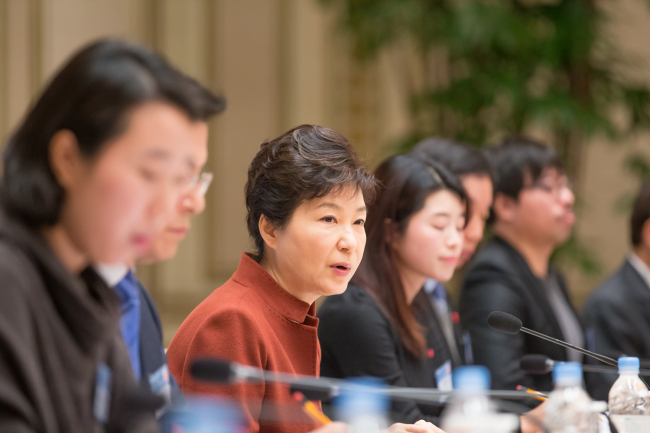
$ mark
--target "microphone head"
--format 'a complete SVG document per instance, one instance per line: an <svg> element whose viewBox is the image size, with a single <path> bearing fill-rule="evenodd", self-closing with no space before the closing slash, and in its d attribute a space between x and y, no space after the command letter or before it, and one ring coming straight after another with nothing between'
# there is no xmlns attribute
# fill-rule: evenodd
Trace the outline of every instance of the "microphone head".
<svg viewBox="0 0 650 433"><path fill-rule="evenodd" d="M190 370L191 376L195 379L202 381L222 383L230 383L234 381L236 374L234 366L231 362L214 358L200 358L193 361Z"/></svg>
<svg viewBox="0 0 650 433"><path fill-rule="evenodd" d="M546 374L552 371L554 363L547 356L539 354L529 354L523 356L520 363L521 369L525 371L530 374L537 375L541 375Z"/></svg>
<svg viewBox="0 0 650 433"><path fill-rule="evenodd" d="M314 400L329 401L332 397L336 388L324 378L307 377L305 378L297 379L290 384L290 392L292 393L299 392L303 394L307 400Z"/></svg>
<svg viewBox="0 0 650 433"><path fill-rule="evenodd" d="M504 312L498 311L494 311L489 314L487 322L490 327L498 331L510 334L517 334L520 330L522 326L521 320L514 316L510 314Z"/></svg>

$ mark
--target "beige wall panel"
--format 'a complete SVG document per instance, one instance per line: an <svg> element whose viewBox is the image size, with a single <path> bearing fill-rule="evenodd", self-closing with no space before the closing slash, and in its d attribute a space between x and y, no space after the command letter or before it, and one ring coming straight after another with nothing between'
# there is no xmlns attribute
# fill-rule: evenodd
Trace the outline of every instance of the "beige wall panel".
<svg viewBox="0 0 650 433"><path fill-rule="evenodd" d="M631 209L621 210L618 204L626 194L635 194L639 186L638 179L625 170L624 161L632 152L642 152L650 160L650 134L645 133L623 140L619 143L611 143L602 138L597 138L586 147L582 185L582 194L576 230L583 243L592 250L603 265L603 272L596 276L585 276L574 270L570 274L571 290L578 305L581 305L592 290L620 266L630 250L629 231L629 217ZM646 44L650 37L650 10L646 2L639 0L621 0L614 3L603 3L602 6L610 8L611 20L606 30L610 34L617 46L623 47L622 55L632 58L636 66L627 75L640 82L650 84L650 45Z"/></svg>
<svg viewBox="0 0 650 433"><path fill-rule="evenodd" d="M7 50L8 46L7 29L8 25L7 8L7 0L0 0L0 150L1 152L8 133L8 110L6 97L7 87ZM0 164L0 176L2 173L2 167Z"/></svg>
<svg viewBox="0 0 650 433"><path fill-rule="evenodd" d="M332 73L327 54L331 38L332 17L318 2L299 0L287 0L282 3L282 78L282 129L285 130L304 123L333 127L328 109L330 102L328 95L328 73Z"/></svg>
<svg viewBox="0 0 650 433"><path fill-rule="evenodd" d="M144 43L148 42L149 36L146 25L149 1L143 0L41 0L42 6L42 77L49 77L75 50L89 42L98 38L108 36L116 36Z"/></svg>
<svg viewBox="0 0 650 433"><path fill-rule="evenodd" d="M281 133L280 96L280 23L279 0L269 0L262 2L254 0L226 0L218 2L216 26L216 50L218 81L228 100L228 109L216 122L216 136L219 146L214 150L215 172L213 195L212 247L213 270L217 275L228 276L236 269L241 252L251 250L245 223L244 187L246 180L247 168L263 140L273 138Z"/></svg>
<svg viewBox="0 0 650 433"><path fill-rule="evenodd" d="M212 28L213 24L207 17L214 11L209 3L216 3L212 0L155 0L157 16L155 48L164 54L175 66L203 83L210 81L212 72L210 69L212 64L212 53L207 50L212 47L214 32Z"/></svg>
<svg viewBox="0 0 650 433"><path fill-rule="evenodd" d="M5 35L6 39L4 64L5 76L5 88L6 92L3 98L6 105L3 139L17 126L29 106L38 83L35 82L35 70L38 66L38 43L35 39L35 35L39 35L39 25L35 12L37 4L35 1L22 1L10 0L5 2L6 22Z"/></svg>

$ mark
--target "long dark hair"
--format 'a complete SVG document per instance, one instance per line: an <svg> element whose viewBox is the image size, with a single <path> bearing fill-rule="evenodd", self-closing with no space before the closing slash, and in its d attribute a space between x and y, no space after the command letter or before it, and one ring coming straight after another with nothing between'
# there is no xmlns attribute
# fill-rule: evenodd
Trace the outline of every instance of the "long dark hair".
<svg viewBox="0 0 650 433"><path fill-rule="evenodd" d="M145 48L116 39L104 39L91 44L76 53L51 80L8 142L5 149L2 200L10 214L33 226L54 225L58 221L65 192L54 176L49 159L49 144L56 131L67 129L74 134L82 154L89 159L97 155L108 141L122 133L128 127L128 117L135 107L153 101L168 103L181 110L193 121L204 121L225 109L225 99L214 95L195 80L175 69L160 56Z"/></svg>
<svg viewBox="0 0 650 433"><path fill-rule="evenodd" d="M363 288L373 295L395 326L402 341L408 352L415 356L421 356L425 349L425 340L422 327L417 321L407 300L396 264L396 260L392 246L390 245L388 228L404 233L413 215L422 209L427 198L433 193L443 190L448 190L457 196L466 205L466 215L469 214L469 199L459 179L437 162L423 160L420 156L411 153L389 157L375 170L375 177L383 185L376 200L368 206L366 226L367 240L364 256L358 270L352 279L352 283Z"/></svg>

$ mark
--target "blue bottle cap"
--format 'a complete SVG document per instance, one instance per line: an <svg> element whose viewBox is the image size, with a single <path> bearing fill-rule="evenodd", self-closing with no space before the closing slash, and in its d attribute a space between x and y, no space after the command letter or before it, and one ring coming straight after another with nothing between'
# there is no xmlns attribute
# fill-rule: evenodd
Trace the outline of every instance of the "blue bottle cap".
<svg viewBox="0 0 650 433"><path fill-rule="evenodd" d="M618 360L618 368L619 372L626 372L639 373L640 363L639 358L633 357L620 357Z"/></svg>
<svg viewBox="0 0 650 433"><path fill-rule="evenodd" d="M580 384L582 381L582 364L575 362L556 362L553 372L553 378L555 383L566 384Z"/></svg>
<svg viewBox="0 0 650 433"><path fill-rule="evenodd" d="M342 387L339 394L333 402L336 409L337 418L349 422L354 418L363 415L371 415L384 417L389 408L389 400L388 395L380 392L385 386L384 382L376 378L353 378L346 381L346 386Z"/></svg>
<svg viewBox="0 0 650 433"><path fill-rule="evenodd" d="M463 366L455 369L453 375L454 388L459 390L468 391L483 391L489 389L490 385L490 372L485 366Z"/></svg>

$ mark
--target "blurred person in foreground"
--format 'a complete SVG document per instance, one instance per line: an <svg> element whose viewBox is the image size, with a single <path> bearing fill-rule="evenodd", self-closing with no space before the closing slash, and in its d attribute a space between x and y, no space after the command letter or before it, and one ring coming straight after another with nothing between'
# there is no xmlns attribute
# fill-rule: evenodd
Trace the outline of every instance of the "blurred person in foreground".
<svg viewBox="0 0 650 433"><path fill-rule="evenodd" d="M443 336L431 322L437 319L422 287L428 277L444 282L452 277L462 250L463 230L466 226L467 196L459 180L440 165L410 153L387 158L374 173L382 187L377 199L368 208L367 232L368 240L366 254L345 293L327 298L317 313L320 321L318 332L322 350L321 373L325 377L344 378L369 376L381 378L392 386L451 389L451 370L459 365L454 362ZM392 402L391 417L398 422L411 423L421 419L438 424L442 406L418 404L414 402ZM416 302L417 295L424 296L424 301Z"/></svg>
<svg viewBox="0 0 650 433"><path fill-rule="evenodd" d="M230 280L218 288L189 315L174 337L167 352L170 369L186 395L205 393L226 396L240 404L250 432L307 432L321 426L303 412L300 404L293 399L287 386L277 383L213 385L193 380L190 369L193 360L200 357L216 357L271 371L319 376L321 352L317 332L318 320L315 316L315 302L319 297L343 292L358 266L365 248L366 201L371 201L377 187L374 177L365 171L353 149L344 137L336 132L319 126L303 125L261 145L249 168L246 188L247 226L256 248L255 254L242 253L239 267ZM392 431L431 432L427 424L416 426L393 426ZM323 432L344 431L345 425L334 423L321 427Z"/></svg>
<svg viewBox="0 0 650 433"><path fill-rule="evenodd" d="M173 217L176 204L192 187L191 181L199 169L195 155L207 147L207 118L219 110L220 101L195 81L177 71L157 55L146 49L117 40L105 40L89 45L72 57L50 82L5 146L0 215L0 383L0 431L24 432L145 432L158 430L153 415L141 412L129 396L138 389L119 328L120 311L118 298L93 269L93 263L130 263L149 249L153 240Z"/></svg>
<svg viewBox="0 0 650 433"><path fill-rule="evenodd" d="M639 190L635 200L630 221L632 251L621 267L590 295L583 308L583 316L588 332L593 332L593 345L590 349L604 355L617 359L622 356L640 357L642 368L650 368L650 181L646 181ZM617 372L611 374L585 373L588 389L595 399L607 401L610 388L618 377Z"/></svg>
<svg viewBox="0 0 650 433"><path fill-rule="evenodd" d="M483 237L493 198L493 176L492 169L485 155L477 148L466 144L444 139L428 138L418 143L413 149L413 153L440 163L459 179L467 194L470 203L468 221L463 231L462 250L456 268L461 269L472 257ZM473 364L469 333L461 331L458 309L442 283L433 279L428 279L423 286L434 307L431 311L435 314L435 320L430 323L435 327L430 332L438 332L446 343L455 365Z"/></svg>
<svg viewBox="0 0 650 433"><path fill-rule="evenodd" d="M169 373L163 340L162 326L156 307L148 292L136 277L133 263L110 265L101 264L96 266L98 272L110 287L114 289L119 296L121 307L120 331L125 342L134 375L144 388L164 398L166 405L157 412L158 416L164 414L169 407L182 401L181 391L173 376ZM173 220L152 241L151 248L134 264L150 264L172 259L176 254L179 244L185 237L191 226L190 218L202 212L205 207L205 194L212 180L212 173L203 172L192 179L188 193L180 197ZM207 152L202 152L194 157L198 167L202 167L207 159Z"/></svg>
<svg viewBox="0 0 650 433"><path fill-rule="evenodd" d="M552 252L569 238L574 221L573 205L574 197L557 155L551 147L525 138L512 138L489 150L487 154L496 176L495 193L491 221L494 237L471 263L461 289L459 310L462 327L470 332L475 363L487 366L491 371L493 388L511 390L520 385L540 391L549 391L553 387L551 375L533 376L520 369L521 357L526 354L543 354L557 361L582 361L582 354L526 334L509 335L491 329L487 323L488 315L495 310L512 314L522 321L523 326L579 346L584 346L583 330L571 303L563 277L549 262Z"/></svg>

